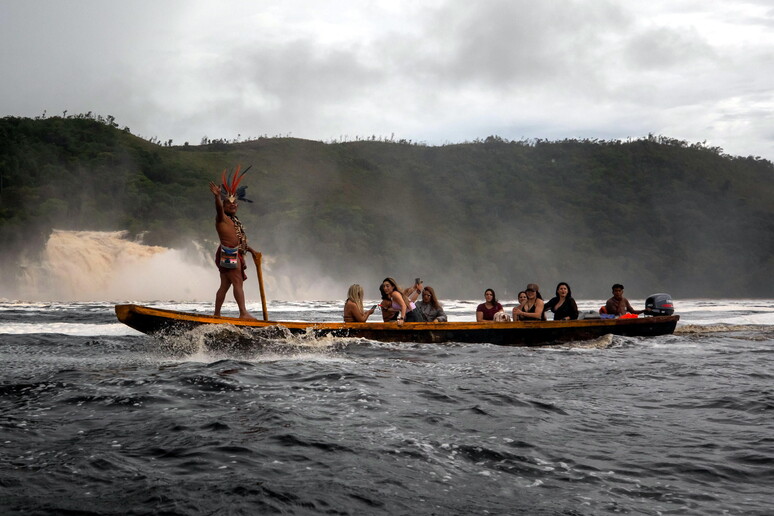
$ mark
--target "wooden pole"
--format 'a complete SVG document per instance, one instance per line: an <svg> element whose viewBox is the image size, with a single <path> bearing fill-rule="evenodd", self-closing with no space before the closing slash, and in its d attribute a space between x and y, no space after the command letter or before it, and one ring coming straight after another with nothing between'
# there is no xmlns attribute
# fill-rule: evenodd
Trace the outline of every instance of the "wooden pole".
<svg viewBox="0 0 774 516"><path fill-rule="evenodd" d="M262 273L262 265L261 267L262 254L258 252L253 251L252 254L257 271L262 307L263 317L263 321L269 321L268 317Z"/></svg>

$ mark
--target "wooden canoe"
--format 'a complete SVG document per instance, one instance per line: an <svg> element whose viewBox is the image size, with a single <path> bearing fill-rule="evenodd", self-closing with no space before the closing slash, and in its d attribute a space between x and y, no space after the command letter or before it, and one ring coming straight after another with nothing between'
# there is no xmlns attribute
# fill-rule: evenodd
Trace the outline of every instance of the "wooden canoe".
<svg viewBox="0 0 774 516"><path fill-rule="evenodd" d="M385 342L442 343L446 342L469 343L487 343L510 346L522 346L556 344L572 341L593 339L609 334L628 336L656 336L674 333L679 315L615 319L587 319L571 321L499 322L488 322L404 323L401 327L394 323L361 323L249 321L231 317L217 317L155 308L132 304L115 305L116 316L123 323L145 334L154 335L185 331L204 325L228 325L250 331L275 330L286 330L295 335L313 333L318 336L353 337Z"/></svg>

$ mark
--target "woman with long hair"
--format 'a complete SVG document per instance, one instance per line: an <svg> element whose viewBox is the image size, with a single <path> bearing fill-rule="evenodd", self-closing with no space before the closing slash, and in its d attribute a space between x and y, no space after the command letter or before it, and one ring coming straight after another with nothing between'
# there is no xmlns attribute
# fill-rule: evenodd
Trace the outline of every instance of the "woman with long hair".
<svg viewBox="0 0 774 516"><path fill-rule="evenodd" d="M416 303L416 307L423 314L426 321L431 322L447 322L447 317L435 293L433 288L429 286L425 286L421 292L421 300Z"/></svg>
<svg viewBox="0 0 774 516"><path fill-rule="evenodd" d="M407 322L418 322L417 314L414 313L416 306L406 295L393 278L387 276L382 283L382 289L390 302L390 309L397 312L397 323L399 326L403 324L404 320Z"/></svg>
<svg viewBox="0 0 774 516"><path fill-rule="evenodd" d="M579 311L576 303L572 296L571 290L569 284L565 282L559 282L556 288L555 296L544 305L544 310L554 312L554 320L574 320L578 319Z"/></svg>
<svg viewBox="0 0 774 516"><path fill-rule="evenodd" d="M379 284L380 298L380 302L378 306L381 308L382 316L384 322L392 321L397 319L398 312L391 309L391 300L389 296L385 293L383 284Z"/></svg>
<svg viewBox="0 0 774 516"><path fill-rule="evenodd" d="M368 318L375 310L376 306L364 312L363 301L363 288L358 284L354 284L349 287L344 308L344 322L366 322Z"/></svg>
<svg viewBox="0 0 774 516"><path fill-rule="evenodd" d="M476 318L477 322L488 321L494 321L494 314L503 310L502 306L497 300L495 292L493 289L489 288L485 290L485 302L478 305L476 311Z"/></svg>

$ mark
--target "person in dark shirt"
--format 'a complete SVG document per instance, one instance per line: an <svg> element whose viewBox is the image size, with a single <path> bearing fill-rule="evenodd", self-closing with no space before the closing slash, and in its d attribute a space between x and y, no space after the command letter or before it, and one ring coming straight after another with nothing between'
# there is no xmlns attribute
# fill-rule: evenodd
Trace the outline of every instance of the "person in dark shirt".
<svg viewBox="0 0 774 516"><path fill-rule="evenodd" d="M512 317L514 321L520 320L516 312L516 311L523 308L528 299L525 291L520 291L517 296L518 305L512 309Z"/></svg>
<svg viewBox="0 0 774 516"><path fill-rule="evenodd" d="M554 320L577 320L579 314L576 302L573 298L569 284L565 282L561 282L556 286L555 296L545 304L544 310L554 312Z"/></svg>
<svg viewBox="0 0 774 516"><path fill-rule="evenodd" d="M520 320L524 321L545 320L544 309L544 303L537 284L531 283L526 286L525 292L527 296L527 301L521 306L514 309L513 314Z"/></svg>

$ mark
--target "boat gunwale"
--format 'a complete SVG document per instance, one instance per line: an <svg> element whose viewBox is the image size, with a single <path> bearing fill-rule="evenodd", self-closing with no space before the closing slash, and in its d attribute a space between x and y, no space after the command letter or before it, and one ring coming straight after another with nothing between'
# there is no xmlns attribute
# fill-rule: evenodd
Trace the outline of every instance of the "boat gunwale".
<svg viewBox="0 0 774 516"><path fill-rule="evenodd" d="M224 316L203 315L133 304L120 304L115 306L117 317L124 323L125 315L132 311L143 315L199 324L229 324L240 327L262 328L280 326L297 330L319 330L332 331L353 329L362 330L400 331L413 330L417 331L444 330L480 330L529 329L582 328L587 327L629 325L678 322L680 315L660 316L650 316L634 318L579 319L575 320L543 321L520 321L498 322L491 321L413 322L405 322L400 327L394 322L323 322L301 321L256 321Z"/></svg>

